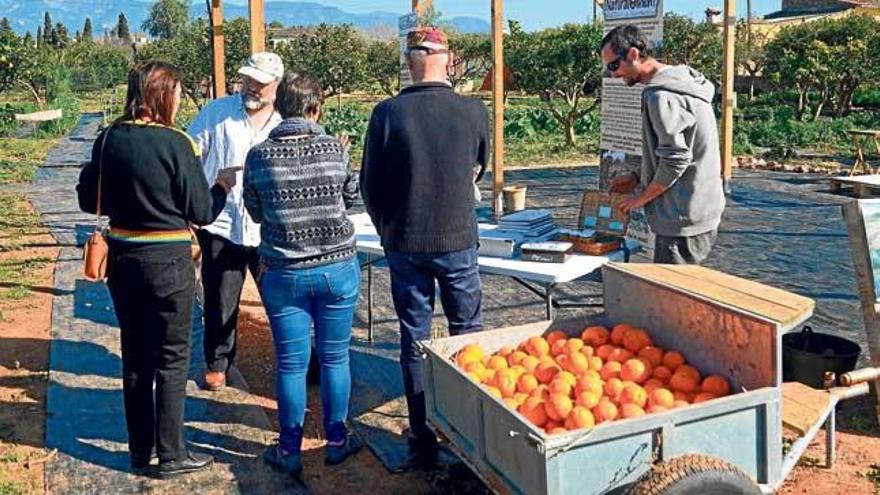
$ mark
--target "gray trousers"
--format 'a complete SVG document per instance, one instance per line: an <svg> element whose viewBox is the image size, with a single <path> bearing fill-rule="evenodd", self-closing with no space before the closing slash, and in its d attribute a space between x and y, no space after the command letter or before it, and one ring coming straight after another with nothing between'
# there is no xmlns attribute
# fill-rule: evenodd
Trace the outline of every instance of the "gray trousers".
<svg viewBox="0 0 880 495"><path fill-rule="evenodd" d="M671 237L655 235L654 263L665 264L701 264L708 256L717 238L717 230L713 230L705 233L687 237Z"/></svg>

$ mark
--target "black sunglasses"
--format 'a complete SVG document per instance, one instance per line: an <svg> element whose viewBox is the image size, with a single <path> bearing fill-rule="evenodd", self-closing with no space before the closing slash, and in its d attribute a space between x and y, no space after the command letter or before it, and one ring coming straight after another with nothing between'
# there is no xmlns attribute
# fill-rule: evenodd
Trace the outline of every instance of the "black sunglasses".
<svg viewBox="0 0 880 495"><path fill-rule="evenodd" d="M627 52L619 55L616 59L606 64L606 70L612 73L615 72L619 69L621 64L627 57Z"/></svg>
<svg viewBox="0 0 880 495"><path fill-rule="evenodd" d="M409 52L417 51L421 51L426 53L427 55L442 54L448 53L448 49L434 49L422 46L417 46L408 49Z"/></svg>

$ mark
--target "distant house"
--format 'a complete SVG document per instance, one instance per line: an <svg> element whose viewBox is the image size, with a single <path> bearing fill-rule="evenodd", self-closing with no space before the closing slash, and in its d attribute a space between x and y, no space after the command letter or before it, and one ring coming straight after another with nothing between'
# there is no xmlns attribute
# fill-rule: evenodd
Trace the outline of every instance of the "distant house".
<svg viewBox="0 0 880 495"><path fill-rule="evenodd" d="M285 44L291 42L301 35L303 28L268 28L267 33L268 47L273 50L276 50L279 45Z"/></svg>
<svg viewBox="0 0 880 495"><path fill-rule="evenodd" d="M138 48L147 44L151 41L151 37L147 33L143 32L135 32L130 34L131 42Z"/></svg>
<svg viewBox="0 0 880 495"><path fill-rule="evenodd" d="M783 0L781 9L763 16L754 18L752 22L752 32L763 36L769 41L784 27L825 19L838 19L853 15L868 15L880 19L880 0ZM715 12L707 11L707 19L721 28L723 20L719 15L710 15Z"/></svg>

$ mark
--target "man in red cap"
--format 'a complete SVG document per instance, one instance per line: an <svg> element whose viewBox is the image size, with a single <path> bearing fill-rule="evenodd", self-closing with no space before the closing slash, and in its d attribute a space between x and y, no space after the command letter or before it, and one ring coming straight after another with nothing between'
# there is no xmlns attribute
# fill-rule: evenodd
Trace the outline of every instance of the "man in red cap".
<svg viewBox="0 0 880 495"><path fill-rule="evenodd" d="M488 160L488 113L482 101L457 95L446 78L450 57L446 35L438 28L426 27L410 32L407 41L407 62L415 84L375 107L368 127L360 179L362 195L368 212L380 236L390 270L393 302L399 319L401 350L400 358L410 423L409 442L415 465L431 465L436 459L437 441L425 422L425 401L422 383L422 359L416 347L416 341L429 339L435 295L435 283L439 284L441 301L452 335L482 331L481 299L482 295L477 263L477 223L474 208L474 168L477 167L477 181L483 176Z"/></svg>

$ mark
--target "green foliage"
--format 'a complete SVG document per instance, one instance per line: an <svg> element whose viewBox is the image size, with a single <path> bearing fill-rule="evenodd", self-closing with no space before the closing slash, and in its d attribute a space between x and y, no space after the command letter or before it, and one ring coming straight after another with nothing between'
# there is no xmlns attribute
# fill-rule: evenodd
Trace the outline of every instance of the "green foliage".
<svg viewBox="0 0 880 495"><path fill-rule="evenodd" d="M118 19L117 25L115 29L116 34L119 39L126 41L130 41L130 32L127 19L124 14L125 13L120 13Z"/></svg>
<svg viewBox="0 0 880 495"><path fill-rule="evenodd" d="M560 28L553 28L531 33L526 32L514 21L510 22L511 33L505 47L507 63L514 75L517 86L528 93L539 95L543 103L564 129L566 142L571 146L576 145L575 123L584 115L590 112L598 101L594 99L592 105L585 109L579 107L583 99L595 95L601 83L602 64L596 49L602 37L602 29L600 24L567 24Z"/></svg>
<svg viewBox="0 0 880 495"><path fill-rule="evenodd" d="M192 101L200 106L206 97L205 91L209 86L211 71L210 46L208 33L209 27L203 19L197 19L188 24L171 39L160 39L142 48L136 56L136 62L142 62L148 60L161 60L174 64L181 70L183 77L183 92Z"/></svg>
<svg viewBox="0 0 880 495"><path fill-rule="evenodd" d="M292 40L284 44L277 50L283 59L286 67L308 73L321 80L326 97L349 93L362 86L366 80L366 63L367 46L364 39L352 25L328 25L323 23L313 28L296 28L295 35Z"/></svg>
<svg viewBox="0 0 880 495"><path fill-rule="evenodd" d="M175 38L187 29L189 18L189 0L157 0L150 8L148 16L141 27L152 36L162 39L169 40Z"/></svg>
<svg viewBox="0 0 880 495"><path fill-rule="evenodd" d="M80 119L79 102L73 92L71 87L69 70L59 66L51 73L47 89L48 107L55 109L61 109L63 114L62 119L40 123L38 135L47 136L61 136L70 131Z"/></svg>
<svg viewBox="0 0 880 495"><path fill-rule="evenodd" d="M454 87L458 87L462 83L469 80L482 80L488 72L492 65L492 59L491 38L484 34L452 34L449 39L450 49L453 53L453 67L449 78Z"/></svg>
<svg viewBox="0 0 880 495"><path fill-rule="evenodd" d="M719 85L721 78L721 69L723 58L723 47L721 35L714 25L707 22L695 23L691 18L673 13L666 13L664 17L663 48L662 58L665 63L689 65L700 72L712 81Z"/></svg>
<svg viewBox="0 0 880 495"><path fill-rule="evenodd" d="M104 88L110 88L126 82L128 72L132 65L132 54L130 48L109 44L96 44L88 41L84 41L76 44L65 53L65 61L71 72L71 83L76 91L92 91Z"/></svg>
<svg viewBox="0 0 880 495"><path fill-rule="evenodd" d="M399 85L400 63L400 45L396 39L389 40L371 40L367 42L365 64L366 82L368 86L375 84L388 96L396 95Z"/></svg>
<svg viewBox="0 0 880 495"><path fill-rule="evenodd" d="M0 33L0 93L9 88L16 82L18 74L21 72L21 61L20 59L22 54L21 43L16 36L11 30L2 30Z"/></svg>
<svg viewBox="0 0 880 495"><path fill-rule="evenodd" d="M81 41L93 41L93 30L92 26L91 19L87 17L85 21L83 29L80 37L79 37Z"/></svg>
<svg viewBox="0 0 880 495"><path fill-rule="evenodd" d="M876 88L871 88L859 91L854 94L853 105L859 107L863 107L873 109L880 109L880 89Z"/></svg>
<svg viewBox="0 0 880 495"><path fill-rule="evenodd" d="M250 26L248 21L242 17L230 20L224 21L224 40L225 62L224 68L227 82L230 82L237 79L237 72L250 55ZM210 36L206 39L210 40Z"/></svg>
<svg viewBox="0 0 880 495"><path fill-rule="evenodd" d="M338 134L343 133L348 134L351 144L353 148L362 148L370 115L370 108L354 103L347 102L338 107L325 107L322 123L326 131L330 134Z"/></svg>

